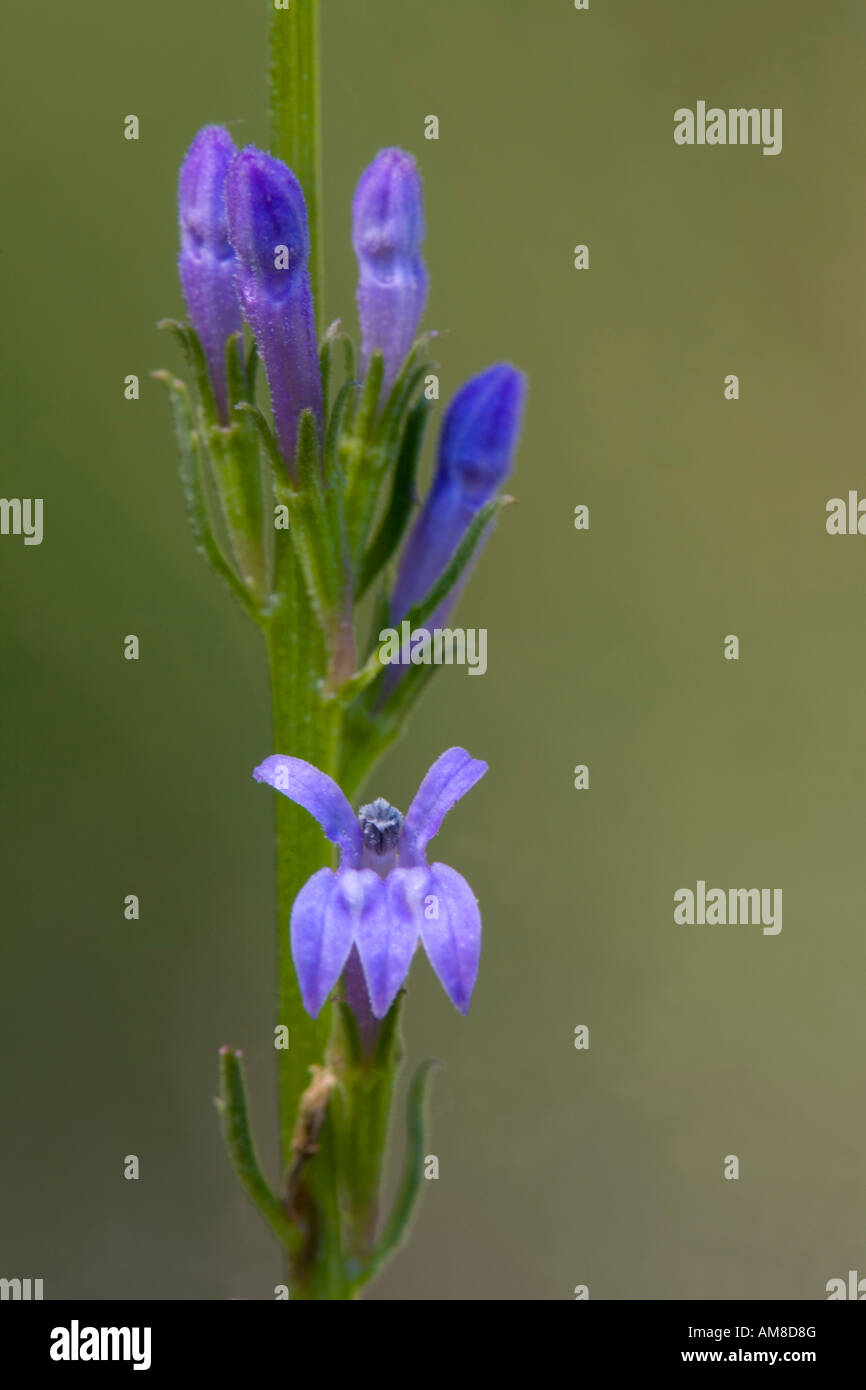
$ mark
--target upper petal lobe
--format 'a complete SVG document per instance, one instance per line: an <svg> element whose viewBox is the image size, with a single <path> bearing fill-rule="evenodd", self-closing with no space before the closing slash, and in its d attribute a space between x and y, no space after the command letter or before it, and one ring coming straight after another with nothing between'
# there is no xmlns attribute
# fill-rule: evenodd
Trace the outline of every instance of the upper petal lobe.
<svg viewBox="0 0 866 1390"><path fill-rule="evenodd" d="M340 847L346 866L353 866L359 861L362 847L361 829L352 807L338 785L327 775L304 760L282 755L272 755L254 770L253 778L267 783L304 808L318 821L328 839Z"/></svg>
<svg viewBox="0 0 866 1390"><path fill-rule="evenodd" d="M487 771L487 763L472 758L464 748L454 747L442 754L430 768L409 808L404 821L398 857L401 864L408 866L422 862L426 845L438 832L445 815Z"/></svg>

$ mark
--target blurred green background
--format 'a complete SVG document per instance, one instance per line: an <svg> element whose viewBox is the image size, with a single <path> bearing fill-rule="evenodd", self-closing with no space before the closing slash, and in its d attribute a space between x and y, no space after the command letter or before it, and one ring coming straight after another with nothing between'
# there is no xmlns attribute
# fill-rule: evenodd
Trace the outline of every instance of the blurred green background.
<svg viewBox="0 0 866 1390"><path fill-rule="evenodd" d="M509 357L530 375L530 407L509 509L461 605L461 622L489 629L488 675L446 669L368 789L404 807L429 761L453 742L488 760L491 772L445 824L436 853L465 873L482 902L486 945L471 1015L459 1018L421 957L413 968L407 1026L408 1060L440 1056L430 1148L441 1159L410 1245L369 1296L402 1299L570 1299L581 1282L595 1299L823 1298L827 1279L866 1268L863 867L866 539L826 536L825 501L866 483L862 462L866 341L863 64L866 12L860 0L601 3L578 13L570 0L323 0L327 314L355 325L348 207L356 177L383 144L409 147L424 166L432 292L426 324L439 328L443 398L487 362ZM218 1045L245 1048L259 1146L274 1173L272 800L249 773L272 750L261 639L194 552L181 506L167 401L148 371L181 362L155 320L182 311L176 275L175 181L180 158L200 124L226 122L238 142L265 142L265 0L53 1L6 8L3 23L3 495L46 499L43 545L2 536L3 730L1 1275L44 1277L46 1298L271 1298L279 1256L229 1173L212 1106ZM697 103L784 108L784 150L676 148L672 112ZM784 889L784 929L674 927L672 893L696 882ZM123 920L125 894L141 895L141 922ZM141 661L122 660L125 634L139 634ZM128 372L142 377L141 401L122 399ZM725 634L739 634L740 662L722 660ZM591 269L572 269L574 244L590 245ZM590 765L590 790L572 789L574 764ZM121 137L126 114L141 117L139 143ZM724 376L740 375L741 400L723 400ZM591 506L590 531L573 530L576 504ZM127 1153L140 1156L141 1181L122 1178ZM428 113L442 122L439 142L422 138ZM729 1153L740 1156L740 1181L722 1178ZM577 1024L590 1026L590 1051L573 1048Z"/></svg>

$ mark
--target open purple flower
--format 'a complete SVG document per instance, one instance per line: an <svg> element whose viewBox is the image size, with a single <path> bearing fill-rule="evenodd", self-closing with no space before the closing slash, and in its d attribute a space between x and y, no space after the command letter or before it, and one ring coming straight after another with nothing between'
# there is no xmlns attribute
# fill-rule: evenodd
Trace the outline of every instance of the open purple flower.
<svg viewBox="0 0 866 1390"><path fill-rule="evenodd" d="M406 978L419 938L446 993L461 1013L467 1013L479 965L481 924L477 900L463 877L446 864L427 864L426 845L438 832L445 815L487 771L487 765L456 746L439 756L427 773L405 817L381 797L355 812L332 778L301 759L272 755L253 771L256 780L266 782L315 816L327 837L341 849L338 871L324 868L313 874L298 894L291 913L291 946L305 1008L315 1018L355 949L360 960L373 1014L383 1019Z"/></svg>

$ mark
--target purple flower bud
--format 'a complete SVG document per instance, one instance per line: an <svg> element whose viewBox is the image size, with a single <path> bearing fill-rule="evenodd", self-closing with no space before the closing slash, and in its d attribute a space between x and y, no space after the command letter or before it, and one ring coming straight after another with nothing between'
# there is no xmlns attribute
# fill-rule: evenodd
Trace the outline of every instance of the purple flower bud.
<svg viewBox="0 0 866 1390"><path fill-rule="evenodd" d="M208 126L197 134L181 166L178 193L181 248L179 259L180 280L191 323L201 342L206 359L221 422L228 423L226 368L226 344L231 335L242 330L242 320L234 283L235 257L229 242L225 204L225 183L229 166L236 152L231 136L222 127Z"/></svg>
<svg viewBox="0 0 866 1390"><path fill-rule="evenodd" d="M509 364L498 364L468 381L451 401L444 420L439 443L437 467L431 489L404 548L392 603L393 618L401 620L412 606L424 598L447 565L475 516L497 493L509 472L521 425L526 386L524 376ZM468 567L459 583L429 621L431 628L446 619L470 573Z"/></svg>
<svg viewBox="0 0 866 1390"><path fill-rule="evenodd" d="M268 379L278 441L284 461L294 473L298 420L303 409L311 409L322 427L322 392L308 259L310 248L305 200L298 180L283 162L251 146L238 153L231 166L226 184L229 236L237 256L236 287L243 311L251 326Z"/></svg>
<svg viewBox="0 0 866 1390"><path fill-rule="evenodd" d="M393 383L413 343L426 302L428 282L421 251L424 235L422 188L414 158L399 149L382 150L360 178L353 201L353 243L359 264L358 304L362 336L362 369L365 373L372 353L380 349L384 357L384 384L386 391Z"/></svg>

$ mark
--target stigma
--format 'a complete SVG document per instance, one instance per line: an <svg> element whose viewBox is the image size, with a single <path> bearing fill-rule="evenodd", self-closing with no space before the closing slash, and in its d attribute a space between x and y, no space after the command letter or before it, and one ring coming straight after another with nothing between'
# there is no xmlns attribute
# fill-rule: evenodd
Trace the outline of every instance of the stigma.
<svg viewBox="0 0 866 1390"><path fill-rule="evenodd" d="M362 832L364 848L369 854L377 858L389 855L395 851L402 827L403 817L399 811L381 797L359 808L358 819Z"/></svg>

